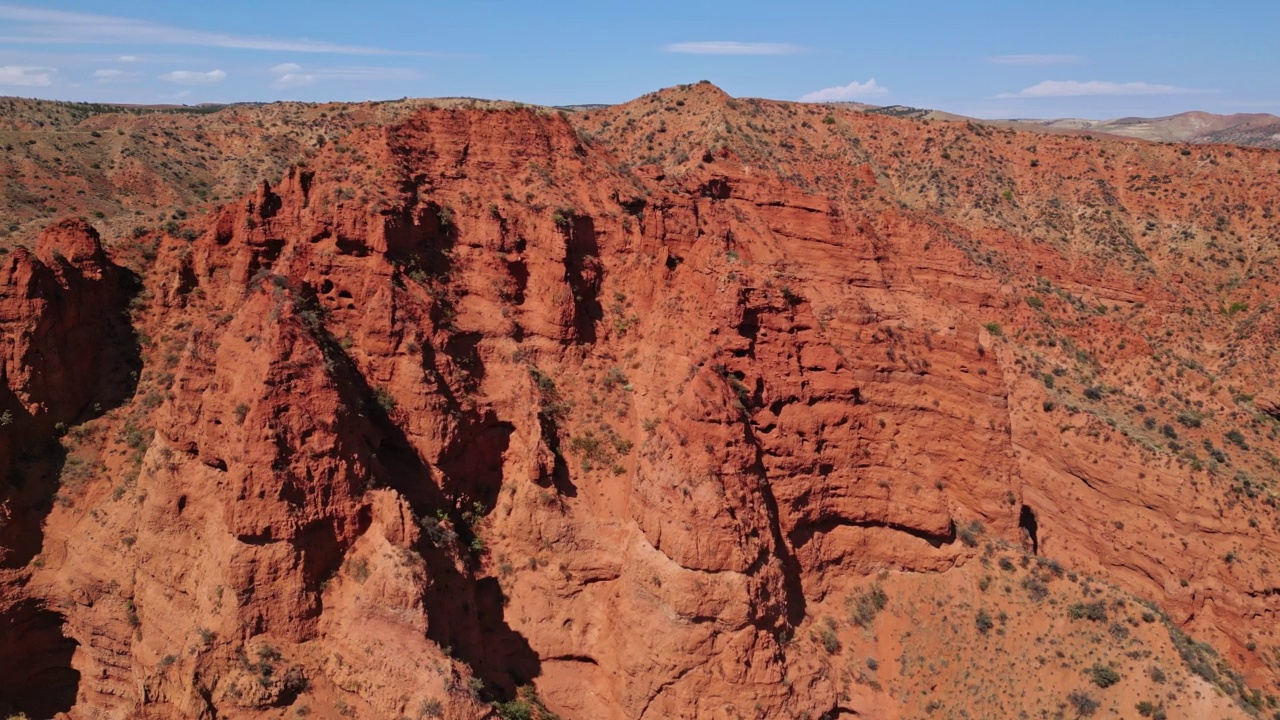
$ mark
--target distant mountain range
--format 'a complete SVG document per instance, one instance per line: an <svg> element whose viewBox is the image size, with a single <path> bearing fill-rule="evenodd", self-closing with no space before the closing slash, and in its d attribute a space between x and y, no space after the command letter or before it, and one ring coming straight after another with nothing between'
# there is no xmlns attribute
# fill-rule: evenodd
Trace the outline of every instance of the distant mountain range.
<svg viewBox="0 0 1280 720"><path fill-rule="evenodd" d="M1084 130L1156 141L1211 143L1226 143L1261 147L1280 148L1280 117L1268 114L1244 114L1218 115L1205 112L1194 111L1160 118L1147 118L1131 117L1100 121L1076 119L1041 120L1016 120L1018 124L1054 130Z"/></svg>
<svg viewBox="0 0 1280 720"><path fill-rule="evenodd" d="M1104 134L1164 142L1219 143L1280 149L1280 117L1262 113L1241 113L1225 115L1194 111L1156 118L1129 117L1104 120L1073 118L1046 119L1020 118L997 120L978 119L941 111L899 105L877 106L855 103L840 103L869 113L921 119L964 120L1030 130L1074 134Z"/></svg>

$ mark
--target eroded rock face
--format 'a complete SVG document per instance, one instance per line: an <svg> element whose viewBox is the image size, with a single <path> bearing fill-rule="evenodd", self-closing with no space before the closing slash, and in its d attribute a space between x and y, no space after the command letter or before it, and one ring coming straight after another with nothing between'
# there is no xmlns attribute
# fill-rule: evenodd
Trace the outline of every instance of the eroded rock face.
<svg viewBox="0 0 1280 720"><path fill-rule="evenodd" d="M34 256L22 247L4 257L1 280L4 291L2 316L6 340L4 374L15 405L4 409L29 416L34 423L14 421L11 426L34 433L47 432L54 423L76 420L98 393L111 391L101 386L111 378L102 371L115 344L128 340L112 335L121 331L117 317L127 299L127 273L106 260L97 231L82 221L72 219L51 226L39 238Z"/></svg>
<svg viewBox="0 0 1280 720"><path fill-rule="evenodd" d="M62 500L44 508L20 491L11 527L45 527L37 543L0 542L13 560L0 613L26 645L67 653L49 687L74 690L70 717L272 717L304 706L319 715L485 717L492 701L537 695L564 718L897 716L920 710L929 701L855 678L840 650L874 629L852 600L874 577L891 593L938 586L937 607L963 606L996 551L1052 558L1152 600L1178 623L1206 636L1259 687L1274 683L1267 571L1275 542L1260 456L1191 457L1188 439L1225 432L1234 406L1270 410L1243 382L1269 367L1270 309L1240 327L1217 367L1157 375L1151 357L1200 357L1210 341L1175 328L1197 290L1173 278L1181 260L1138 235L1150 220L1190 229L1201 211L1136 189L1119 199L1107 183L1164 172L1230 194L1233 168L1181 168L1178 149L1106 142L1096 162L1086 140L1036 136L1036 156L1058 158L1057 181L1012 170L1031 152L961 125L941 127L849 113L827 124L818 108L738 102L698 85L648 97L578 122L532 111L423 111L403 123L365 129L191 225L193 240L160 236L126 328L121 276L87 226L62 222L31 253L11 252L0 269L8 405L18 418L4 439L49 443L67 422L58 468L22 461ZM759 143L701 136L711 119L788 130L795 136L766 159ZM651 134L666 160L632 168L657 106L687 108ZM1023 183L1018 207L987 183L994 167ZM1097 233L1105 226L1147 255L1122 261ZM1238 222L1250 239L1276 224L1261 208ZM973 160L925 172L938 146ZM1242 444L1270 448L1267 421L1258 418ZM115 350L138 332L142 369ZM1275 157L1252 152L1230 163L1262 168ZM1147 639L1147 653L1175 658L1174 646ZM1198 414L1173 429L1185 400ZM1045 633L1063 632L1060 619L1036 621ZM1276 189L1269 175L1250 198Z"/></svg>
<svg viewBox="0 0 1280 720"><path fill-rule="evenodd" d="M67 424L95 417L127 395L136 379L136 351L128 324L120 315L129 299L131 274L106 259L96 230L80 220L67 220L50 227L41 235L34 255L22 247L0 259L0 327L4 342L0 364L0 487L0 644L7 648L0 660L0 696L36 715L47 716L70 707L76 698L78 676L71 663L77 643L64 635L64 616L49 608L47 599L27 592L28 573L24 569L44 543L42 522L58 486L57 471L66 461L54 438Z"/></svg>

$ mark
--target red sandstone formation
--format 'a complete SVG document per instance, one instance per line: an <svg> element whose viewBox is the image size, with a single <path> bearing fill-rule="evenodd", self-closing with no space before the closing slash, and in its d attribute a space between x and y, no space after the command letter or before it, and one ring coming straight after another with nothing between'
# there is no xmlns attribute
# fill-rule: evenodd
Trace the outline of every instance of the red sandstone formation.
<svg viewBox="0 0 1280 720"><path fill-rule="evenodd" d="M190 231L113 238L105 254L92 227L70 220L3 258L4 387L0 458L11 469L0 507L0 640L0 699L30 715L80 718L439 717L687 718L870 717L1081 711L1084 697L1126 716L1145 701L1175 717L1234 716L1265 707L1276 682L1276 403L1271 394L1277 153L1044 136L782 103L736 100L698 84L574 118L531 110L425 110L404 121L362 128L244 198L188 220Z"/></svg>

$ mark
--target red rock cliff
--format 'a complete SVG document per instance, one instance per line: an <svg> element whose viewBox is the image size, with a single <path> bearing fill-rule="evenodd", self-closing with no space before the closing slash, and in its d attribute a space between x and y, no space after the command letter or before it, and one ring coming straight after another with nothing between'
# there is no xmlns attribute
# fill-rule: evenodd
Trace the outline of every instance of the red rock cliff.
<svg viewBox="0 0 1280 720"><path fill-rule="evenodd" d="M1017 134L727 98L705 85L667 91L575 120L530 110L426 110L401 123L361 129L273 183L192 223L194 240L159 235L128 322L123 277L85 226L63 222L36 249L8 255L2 272L8 455L69 429L57 451L17 462L59 494L51 509L11 482L9 525L36 543L0 542L14 558L1 611L14 644L58 646L48 685L76 695L41 707L15 693L14 707L77 717L277 717L289 707L364 717L482 717L511 699L569 718L896 716L922 710L931 700L869 680L844 651L875 641L857 601L872 577L894 593L935 575L979 598L975 576L1004 551L1057 568L1098 575L1216 645L1224 664L1186 681L1205 696L1274 685L1271 560L1276 547L1269 452L1277 437L1257 380L1269 372L1276 155L1242 149L1189 161L1174 147ZM1226 699L1185 711L1241 712ZM1146 653L1178 655L1166 637ZM135 330L142 368L128 364ZM1215 264L1193 274L1187 257ZM910 683L906 651L896 677Z"/></svg>

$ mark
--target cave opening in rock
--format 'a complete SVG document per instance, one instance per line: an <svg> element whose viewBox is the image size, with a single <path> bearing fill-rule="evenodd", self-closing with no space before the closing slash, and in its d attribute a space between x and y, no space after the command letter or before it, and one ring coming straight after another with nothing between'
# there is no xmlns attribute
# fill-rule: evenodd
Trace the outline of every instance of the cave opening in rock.
<svg viewBox="0 0 1280 720"><path fill-rule="evenodd" d="M1036 515L1032 509L1027 505L1023 505L1020 512L1019 525L1028 541L1031 547L1032 554L1038 554L1038 527Z"/></svg>
<svg viewBox="0 0 1280 720"><path fill-rule="evenodd" d="M9 712L24 713L21 717L47 718L70 710L76 701L81 674L71 666L77 643L63 633L63 615L42 608L37 601L27 600L6 608L0 615L0 646L5 649L0 655L0 715L7 717Z"/></svg>

